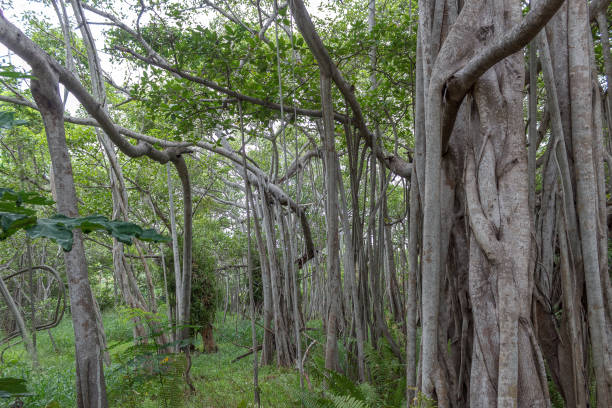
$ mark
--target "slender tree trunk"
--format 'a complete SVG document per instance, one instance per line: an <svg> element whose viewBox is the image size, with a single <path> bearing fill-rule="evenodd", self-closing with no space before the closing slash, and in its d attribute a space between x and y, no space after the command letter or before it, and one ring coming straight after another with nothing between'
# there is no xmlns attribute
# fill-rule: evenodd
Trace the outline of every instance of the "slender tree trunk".
<svg viewBox="0 0 612 408"><path fill-rule="evenodd" d="M598 219L598 201L595 176L595 165L593 161L594 130L593 125L591 74L589 52L588 8L586 3L578 0L569 0L568 11L572 18L568 19L569 77L571 104L571 123L576 185L576 194L578 213L578 220L584 264L588 309L588 317L597 386L597 398L598 406L609 406L612 401L610 385L606 370L609 366L609 358L606 321L599 265L597 233Z"/></svg>
<svg viewBox="0 0 612 408"><path fill-rule="evenodd" d="M262 271L262 290L264 298L263 316L264 324L264 329L262 349L262 357L261 361L263 365L268 365L272 363L273 359L273 352L274 340L272 324L274 318L270 274L269 258L266 254L266 248L263 240L259 218L257 211L257 207L254 202L250 184L249 182L247 185L247 197L250 201L250 205L254 210L253 219L254 217L255 233L256 239Z"/></svg>
<svg viewBox="0 0 612 408"><path fill-rule="evenodd" d="M304 387L304 370L302 360L301 330L301 317L299 309L299 293L298 270L296 266L297 242L296 243L297 238L295 232L292 228L287 228L287 240L289 247L289 269L291 281L292 296L291 297L292 301L294 330L296 345L296 363L300 377L300 386L302 390ZM292 218L291 214L287 214L287 224L291 225ZM295 217L295 221L297 222L297 217Z"/></svg>
<svg viewBox="0 0 612 408"><path fill-rule="evenodd" d="M173 256L173 261L175 281L176 304L175 308L176 312L176 332L175 339L181 339L180 331L181 320L183 318L184 302L182 294L182 275L180 263L179 247L176 226L176 222L174 198L174 193L172 185L171 167L170 163L167 163L167 182L169 198L170 221Z"/></svg>
<svg viewBox="0 0 612 408"><path fill-rule="evenodd" d="M170 304L168 287L166 263L163 249L160 248L161 263L164 281L164 295L166 300L167 306L167 315L168 323L170 327L174 327L174 322L172 310L172 305ZM175 338L175 334L171 332L171 338L174 343ZM224 317L225 319L225 314Z"/></svg>
<svg viewBox="0 0 612 408"><path fill-rule="evenodd" d="M341 314L340 295L341 291L339 248L339 225L337 201L338 195L338 178L336 174L336 155L334 132L333 111L331 89L331 78L321 70L320 76L321 96L323 115L323 149L326 168L325 179L326 202L327 244L327 269L329 282L328 287L329 311L327 317L325 357L325 367L330 370L339 371L337 335L340 324Z"/></svg>
<svg viewBox="0 0 612 408"><path fill-rule="evenodd" d="M181 181L183 197L183 264L180 281L181 285L176 284L177 290L176 295L177 299L182 298L182 308L178 310L179 340L187 340L190 336L190 328L186 326L190 324L191 288L192 264L192 217L193 213L192 208L192 204L191 187L189 173L184 158L180 155L173 162ZM186 350L190 347L186 346Z"/></svg>
<svg viewBox="0 0 612 408"><path fill-rule="evenodd" d="M253 379L254 401L259 408L260 402L258 375L258 346L255 321L256 315L254 296L253 273L253 262L251 246L251 209L250 205L251 199L251 190L246 173L247 169L246 156L246 148L244 134L244 130L242 110L242 103L239 104L240 116L240 127L242 147L245 190L245 203L247 215L247 270L248 278L250 311L253 357Z"/></svg>
<svg viewBox="0 0 612 408"><path fill-rule="evenodd" d="M36 354L31 334L21 313L6 284L0 275L0 293L9 309L21 334L22 339L27 352L33 359L33 366L34 364L34 357Z"/></svg>
<svg viewBox="0 0 612 408"><path fill-rule="evenodd" d="M358 286L356 280L356 253L353 243L354 228L351 228L349 224L348 211L344 186L342 182L339 166L339 161L336 159L336 171L340 193L342 210L340 212L343 230L343 234L345 250L345 263L344 267L345 285L349 287L350 293L353 316L355 323L355 329L357 348L357 360L359 381L363 382L366 380L365 373L365 361L364 338L361 308L358 293ZM347 138L351 137L347 132ZM350 229L351 234L347 233Z"/></svg>
<svg viewBox="0 0 612 408"><path fill-rule="evenodd" d="M28 274L30 303L30 315L32 335L32 352L31 356L34 369L38 369L39 365L36 336L37 325L36 316L36 302L37 297L34 284L34 274L32 258L32 247L30 239L27 235L26 238L26 252L27 266L29 270Z"/></svg>
<svg viewBox="0 0 612 408"><path fill-rule="evenodd" d="M280 274L276 253L276 240L274 231L271 210L273 209L269 205L262 184L259 188L262 199L263 219L264 230L266 235L266 239L270 271L271 291L274 316L274 339L276 347L277 365L286 367L290 366L292 361L291 355L288 329L286 324L284 311L282 308L283 301L281 292L282 278Z"/></svg>
<svg viewBox="0 0 612 408"><path fill-rule="evenodd" d="M407 408L409 408L415 396L417 360L417 311L418 307L417 288L417 276L419 272L418 255L418 228L419 212L418 189L418 180L416 176L416 172L413 172L410 188L410 207L409 238L408 273L406 317L406 392Z"/></svg>
<svg viewBox="0 0 612 408"><path fill-rule="evenodd" d="M36 308L35 299L37 298L34 286L34 275L32 259L32 248L30 238L26 235L25 239L26 249L25 257L28 271L30 318L30 341L28 342L26 331L22 331L22 337L27 350L32 360L32 365L34 369L38 369L39 365L37 348L36 333L37 326L36 319ZM23 166L24 160L21 147L18 147L18 157L19 161L18 165L20 174L21 188L25 191L24 186L25 174ZM7 304L9 304L9 298L7 297ZM7 290L7 294L10 295ZM16 308L13 312L15 313Z"/></svg>

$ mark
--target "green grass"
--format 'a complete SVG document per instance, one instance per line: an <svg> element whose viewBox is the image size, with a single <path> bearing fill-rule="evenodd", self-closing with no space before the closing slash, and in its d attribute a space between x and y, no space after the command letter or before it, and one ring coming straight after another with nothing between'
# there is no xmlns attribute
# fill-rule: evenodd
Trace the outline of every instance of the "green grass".
<svg viewBox="0 0 612 408"><path fill-rule="evenodd" d="M233 363L231 361L236 357L246 352L251 343L250 321L228 321L225 325L220 324L215 334L219 349L218 353L197 355L193 360L193 366L191 372L197 391L196 395L188 399L186 407L245 407L253 401L253 383L252 374L253 360L250 356ZM299 389L299 379L295 370L280 369L273 367L268 366L260 368L259 377L261 401L264 407L288 407L299 406L299 399L292 399L289 389ZM259 336L263 335L259 330Z"/></svg>
<svg viewBox="0 0 612 408"><path fill-rule="evenodd" d="M32 371L31 361L22 344L12 347L4 353L4 362L0 364L0 376L24 378L28 380L28 390L35 395L24 399L27 407L45 407L55 401L57 407L69 407L74 406L74 379L75 375L74 356L74 335L71 321L69 317L63 320L58 327L51 329L52 334L59 349L59 354L54 351L49 335L46 331L37 333L37 346L40 368L38 372ZM0 399L0 407L8 407L9 403Z"/></svg>
<svg viewBox="0 0 612 408"><path fill-rule="evenodd" d="M221 407L225 408L253 406L252 358L248 357L231 364L234 358L244 353L251 344L250 321L236 320L229 316L224 324L221 318L217 319L215 335L220 351L215 354L194 353L191 374L197 392L188 396L182 380L176 382L181 385L177 391L183 399L184 407ZM59 326L51 330L60 352L55 352L47 332L37 332L37 343L40 365L39 371L32 371L30 359L21 343L4 352L4 363L0 364L0 376L26 378L29 391L34 395L23 399L27 407L48 408L75 406L74 335L70 316L66 316ZM131 324L116 311L109 311L103 314L104 327L109 345L120 342L120 346L111 348L111 366L104 369L111 407L125 406L123 402L112 398L117 394L122 395L131 394L136 403L130 407L155 408L163 406L159 396L160 388L159 377L153 377L145 381L136 381L132 386L126 377L127 369L120 363L122 355L131 344L132 335ZM299 407L299 380L296 370L261 367L259 376L262 407ZM8 407L9 402L0 400L0 408ZM195 346L201 349L200 341ZM175 407L181 405L177 401Z"/></svg>

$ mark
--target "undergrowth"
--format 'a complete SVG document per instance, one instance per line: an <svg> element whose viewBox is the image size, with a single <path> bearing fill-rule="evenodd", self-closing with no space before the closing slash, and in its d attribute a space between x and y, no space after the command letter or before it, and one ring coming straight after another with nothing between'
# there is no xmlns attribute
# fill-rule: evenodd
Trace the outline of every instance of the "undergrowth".
<svg viewBox="0 0 612 408"><path fill-rule="evenodd" d="M116 310L109 310L103 316L112 364L104 369L110 407L151 408L193 408L197 407L242 408L253 407L252 356L232 361L252 347L250 321L228 315L225 321L221 313L217 317L214 333L219 351L213 354L192 353L191 378L196 389L195 393L188 392L183 376L186 362L184 355L169 354L151 338L135 344L132 337L132 315ZM341 367L348 376L325 370L324 353L325 336L319 321L310 321L308 335L303 338L303 351L314 342L307 358L305 388L301 390L297 370L270 366L260 367L259 375L261 407L362 408L405 407L405 383L404 368L393 355L389 346L383 340L378 350L365 346L369 383L358 383L354 377L354 367ZM58 348L56 353L47 332L38 332L39 371L32 371L30 361L22 345L16 345L4 353L4 363L0 364L0 375L27 379L28 390L34 395L24 398L26 408L62 408L75 406L74 383L75 379L73 329L69 315L51 332ZM353 346L339 343L340 361L354 361ZM435 407L434 403L419 395L411 406L426 408ZM164 326L163 312L154 317L159 328ZM258 342L262 341L263 331L258 326ZM139 315L142 321L147 322L153 316ZM8 402L0 400L0 408L8 408ZM196 350L201 349L201 339L194 344Z"/></svg>

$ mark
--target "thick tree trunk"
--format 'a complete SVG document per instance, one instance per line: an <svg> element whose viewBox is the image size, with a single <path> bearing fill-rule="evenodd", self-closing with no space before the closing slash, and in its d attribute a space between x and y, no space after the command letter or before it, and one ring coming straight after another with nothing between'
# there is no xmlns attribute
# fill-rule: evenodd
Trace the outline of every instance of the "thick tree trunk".
<svg viewBox="0 0 612 408"><path fill-rule="evenodd" d="M441 0L427 4L421 11L419 44L422 45L426 147L423 216L422 297L423 298L422 389L426 395L436 397L442 406L462 399L448 394L447 380L458 392L464 386L445 373L449 368L444 339L453 331L448 331L447 305L440 309L440 286L443 274L450 265L447 253L458 254L447 247L450 244L457 246L461 240L445 238L447 230L440 225L440 219L449 220L448 203L454 195L446 192L449 187L464 186L471 230L469 233L469 292L474 326L469 387L469 406L548 406L546 375L531 323L531 296L534 289L527 161L522 122L523 54L513 54L487 71L475 67L487 60L485 55L501 55L492 49L519 51L520 46L500 47L510 36L522 37L521 44L526 44L526 30L518 30L519 24L542 25L558 5L548 4L521 21L520 5L477 0L466 2L455 20L443 13L446 1ZM465 86L460 97L453 96L454 87L466 77L464 72L480 72L470 77L473 87ZM463 317L454 326L464 334L471 321ZM455 360L460 373L467 355ZM465 316L460 296L456 311ZM539 23L525 23L540 14ZM500 59L488 58L487 68ZM467 161L463 178L460 175L466 155ZM463 113L458 115L459 105L463 101ZM417 120L419 117L419 104L417 104ZM465 90L470 90L464 101Z"/></svg>
<svg viewBox="0 0 612 408"><path fill-rule="evenodd" d="M104 381L102 348L98 332L96 306L89 282L87 266L81 232L77 230L74 234L74 243L71 251L64 253L69 289L73 324L75 332L76 388L78 408L104 408L108 406L106 395L106 386ZM38 79L31 82L32 93L43 118L53 169L54 183L57 194L57 209L59 213L73 217L78 216L77 201L69 153L66 143L63 116L63 105L59 93L58 80L56 74L47 67L33 66L33 73Z"/></svg>

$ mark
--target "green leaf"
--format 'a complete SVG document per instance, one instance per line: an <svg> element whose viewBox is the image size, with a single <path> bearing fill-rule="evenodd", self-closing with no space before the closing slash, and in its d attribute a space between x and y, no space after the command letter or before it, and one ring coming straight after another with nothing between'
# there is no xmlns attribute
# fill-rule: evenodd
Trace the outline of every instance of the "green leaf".
<svg viewBox="0 0 612 408"><path fill-rule="evenodd" d="M9 237L21 229L27 228L32 225L36 222L36 217L28 215L9 212L0 212L0 226L2 230L0 234L0 240L3 240Z"/></svg>
<svg viewBox="0 0 612 408"><path fill-rule="evenodd" d="M33 239L41 237L48 238L60 245L64 251L71 251L73 243L73 229L78 228L85 234L98 230L103 230L121 242L127 244L131 244L134 237L139 238L144 241L161 242L169 242L169 238L161 235L152 229L144 229L133 223L121 221L112 221L102 215L96 215L74 218L59 214L46 218L37 219L34 210L20 206L24 203L38 205L48 205L54 203L37 193L19 192L6 188L0 188L0 240L6 239L21 229L25 229L27 234Z"/></svg>
<svg viewBox="0 0 612 408"><path fill-rule="evenodd" d="M71 230L76 228L80 228L85 234L89 233L93 231L102 229L108 231L110 230L109 220L105 217L100 215L94 215L76 218L71 218L63 215L59 214L51 218L57 219L61 221L65 227Z"/></svg>
<svg viewBox="0 0 612 408"><path fill-rule="evenodd" d="M0 71L0 76L8 78L19 79L23 78L26 79L36 79L36 77L30 74L24 73L17 71L12 67L8 66L3 66L5 67L1 67L2 71Z"/></svg>
<svg viewBox="0 0 612 408"><path fill-rule="evenodd" d="M0 201L8 202L12 202L18 206L24 203L28 204L39 205L50 205L54 204L54 201L50 200L43 196L37 193L31 192L25 192L21 191L17 192L11 189L7 188L0 188Z"/></svg>
<svg viewBox="0 0 612 408"><path fill-rule="evenodd" d="M113 221L109 222L110 230L110 234L115 238L121 242L127 244L131 245L133 236L137 236L136 237L142 234L143 230L142 228L135 224L127 222Z"/></svg>
<svg viewBox="0 0 612 408"><path fill-rule="evenodd" d="M72 249L73 241L73 232L65 226L65 221L71 219L62 215L58 215L51 218L38 219L36 224L26 230L28 235L33 239L41 237L49 238L61 246L63 250L68 252Z"/></svg>
<svg viewBox="0 0 612 408"><path fill-rule="evenodd" d="M8 130L18 126L27 124L28 122L23 120L15 119L15 112L9 111L0 111L0 129L6 129Z"/></svg>
<svg viewBox="0 0 612 408"><path fill-rule="evenodd" d="M25 395L28 393L26 385L26 380L18 378L5 377L0 379L0 398L9 398L17 396Z"/></svg>
<svg viewBox="0 0 612 408"><path fill-rule="evenodd" d="M139 239L143 241L160 242L170 242L171 238L167 236L162 235L153 229L146 229L142 231L142 232L138 237Z"/></svg>
<svg viewBox="0 0 612 408"><path fill-rule="evenodd" d="M11 202L6 202L0 201L0 212L14 213L28 215L34 215L35 211L31 209L23 207L18 206L15 204Z"/></svg>
<svg viewBox="0 0 612 408"><path fill-rule="evenodd" d="M42 196L37 193L29 192L18 192L19 197L21 202L24 203L36 205L46 205L44 206L52 205L55 203L54 201Z"/></svg>

